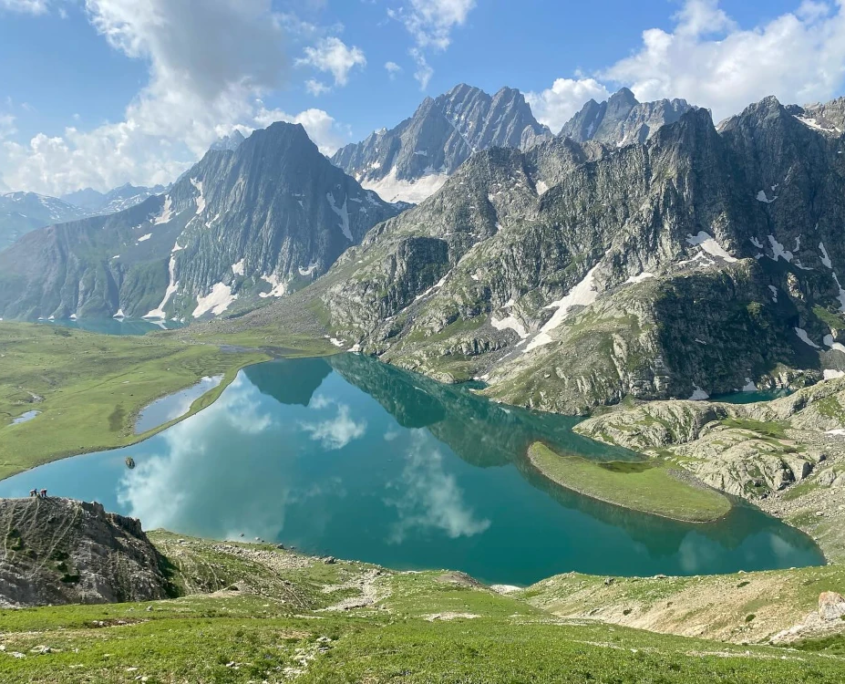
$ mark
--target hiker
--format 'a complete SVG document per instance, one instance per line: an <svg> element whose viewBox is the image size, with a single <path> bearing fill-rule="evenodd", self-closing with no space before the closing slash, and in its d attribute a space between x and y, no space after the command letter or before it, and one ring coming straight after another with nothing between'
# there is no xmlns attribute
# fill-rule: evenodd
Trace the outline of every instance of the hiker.
<svg viewBox="0 0 845 684"><path fill-rule="evenodd" d="M29 494L30 498L39 496L38 495L38 493L37 489L32 489Z"/></svg>
<svg viewBox="0 0 845 684"><path fill-rule="evenodd" d="M43 498L47 498L47 489L41 489L40 492L40 497Z"/></svg>

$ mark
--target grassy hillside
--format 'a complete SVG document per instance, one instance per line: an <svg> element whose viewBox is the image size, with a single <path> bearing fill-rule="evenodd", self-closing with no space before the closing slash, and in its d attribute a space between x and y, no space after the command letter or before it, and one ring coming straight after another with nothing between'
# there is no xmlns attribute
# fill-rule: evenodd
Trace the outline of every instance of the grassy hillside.
<svg viewBox="0 0 845 684"><path fill-rule="evenodd" d="M726 515L732 508L727 498L714 490L689 484L676 477L665 464L655 461L598 463L572 455L559 455L541 443L535 443L528 449L528 459L545 477L560 485L589 497L630 509L680 521L697 523L714 521Z"/></svg>
<svg viewBox="0 0 845 684"><path fill-rule="evenodd" d="M150 536L172 564L173 580L187 595L178 599L147 604L51 607L0 612L0 682L281 682L295 679L301 682L682 682L686 684L721 682L841 682L845 676L845 658L836 654L842 643L836 640L802 645L822 652L729 644L658 634L581 619L562 619L519 594L502 595L457 572L399 573L363 564L308 558L269 546L210 542L158 532Z"/></svg>
<svg viewBox="0 0 845 684"><path fill-rule="evenodd" d="M18 323L0 322L0 479L40 464L74 454L127 445L143 438L134 434L134 421L142 408L157 398L190 386L204 376L222 374L226 377L220 387L196 402L192 411L199 410L215 399L242 366L268 358L263 352L250 350L227 352L213 345L193 345L159 334L141 337L121 337L98 335L60 327ZM32 410L40 413L28 422L12 424L15 419Z"/></svg>

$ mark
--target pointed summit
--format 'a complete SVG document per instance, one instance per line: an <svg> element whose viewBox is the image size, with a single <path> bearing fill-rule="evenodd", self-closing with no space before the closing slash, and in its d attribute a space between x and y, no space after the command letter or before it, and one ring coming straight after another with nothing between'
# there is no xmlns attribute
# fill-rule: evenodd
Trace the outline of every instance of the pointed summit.
<svg viewBox="0 0 845 684"><path fill-rule="evenodd" d="M560 133L560 137L568 137L578 142L595 141L618 146L644 142L656 132L661 126L678 121L683 114L695 108L682 99L664 100L645 103L640 103L629 88L621 88L606 101L599 104L591 100L564 126Z"/></svg>
<svg viewBox="0 0 845 684"><path fill-rule="evenodd" d="M335 154L332 161L388 201L420 202L441 187L447 178L475 152L493 147L505 147L527 149L553 136L547 128L536 121L522 93L510 88L503 88L493 96L467 84L460 84L435 99L426 98L417 109L414 115L394 128L379 135L372 135L360 143L346 146Z"/></svg>

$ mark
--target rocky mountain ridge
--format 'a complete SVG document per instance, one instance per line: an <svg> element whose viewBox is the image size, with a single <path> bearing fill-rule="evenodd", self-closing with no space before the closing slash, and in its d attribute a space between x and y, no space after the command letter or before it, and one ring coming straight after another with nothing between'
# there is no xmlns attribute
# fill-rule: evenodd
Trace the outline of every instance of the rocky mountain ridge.
<svg viewBox="0 0 845 684"><path fill-rule="evenodd" d="M429 201L371 230L361 245L341 257L318 294L330 317L332 334L352 347L449 382L479 377L489 383L486 393L502 401L568 413L582 413L630 395L644 399L704 397L758 383L762 386L799 386L845 370L845 293L838 278L845 268L841 231L845 221L845 140L834 131L822 131L770 97L716 128L706 110L690 110L675 123L661 127L644 143L617 147L558 138L525 151L494 149L475 154Z"/></svg>
<svg viewBox="0 0 845 684"><path fill-rule="evenodd" d="M154 196L125 211L34 231L0 255L0 278L5 286L0 299L0 311L4 317L37 318L84 316L171 318L188 319L225 313L239 299L245 306L295 290L320 276L349 245L359 242L369 228L400 211L366 190L323 157L300 125L278 123L253 134L234 149L212 150L163 195Z"/></svg>
<svg viewBox="0 0 845 684"><path fill-rule="evenodd" d="M569 137L578 142L594 141L619 147L630 144L645 142L662 126L676 122L687 112L695 108L683 99L661 100L653 102L640 103L628 88L623 88L604 102L598 103L593 100L588 101L576 115L566 123L559 134L562 137Z"/></svg>
<svg viewBox="0 0 845 684"><path fill-rule="evenodd" d="M360 143L348 145L332 156L332 162L354 177L366 188L374 190L386 201L419 202L434 193L459 166L476 152L494 147L508 147L528 149L539 142L553 137L549 129L536 121L523 95L517 90L506 88L491 96L476 88L462 84L435 99L427 98L412 116L391 130L381 129Z"/></svg>

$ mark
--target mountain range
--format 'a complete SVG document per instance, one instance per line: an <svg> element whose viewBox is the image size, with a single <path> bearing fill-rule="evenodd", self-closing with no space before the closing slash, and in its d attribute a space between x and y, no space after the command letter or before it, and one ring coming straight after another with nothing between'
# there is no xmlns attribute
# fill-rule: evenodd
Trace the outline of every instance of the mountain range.
<svg viewBox="0 0 845 684"><path fill-rule="evenodd" d="M73 316L114 316L188 319L225 313L241 297L246 303L279 296L303 286L322 274L349 245L359 242L368 229L400 211L333 166L315 147L301 126L279 123L254 133L239 145L213 149L163 195L154 195L124 211L58 225L31 232L0 254L0 309L6 317L35 318L65 318Z"/></svg>
<svg viewBox="0 0 845 684"><path fill-rule="evenodd" d="M426 98L412 117L390 130L383 129L372 134L364 141L341 148L332 158L333 162L368 188L374 190L387 201L420 202L438 190L449 176L475 152L493 147L509 147L528 149L539 141L553 138L551 131L536 121L523 95L517 90L505 87L492 97L479 89L464 85L460 85L435 99Z"/></svg>
<svg viewBox="0 0 845 684"><path fill-rule="evenodd" d="M71 221L89 215L86 210L56 198L29 192L14 192L0 195L0 250L4 249L28 232L47 225Z"/></svg>
<svg viewBox="0 0 845 684"><path fill-rule="evenodd" d="M338 152L332 163L320 154L301 127L283 123L220 143L166 192L124 211L34 231L0 254L0 315L5 317L132 316L187 319L239 314L226 329L271 325L284 328L293 311L313 318L315 327L341 345L448 382L482 379L487 396L511 403L568 413L583 413L627 398L705 397L739 389L796 387L845 373L845 135L845 99L800 107L768 98L716 126L708 112L680 100L640 103L625 89L601 104L590 102L556 136L536 122L519 91L504 89L494 96L460 85L442 97L425 101L411 120ZM390 203L362 185L397 181L418 190L434 178L441 187L415 207Z"/></svg>
<svg viewBox="0 0 845 684"><path fill-rule="evenodd" d="M317 299L331 335L349 347L448 382L482 379L488 396L511 403L568 413L581 413L626 399L701 398L742 389L796 387L845 373L845 255L841 233L845 224L845 138L837 127L845 111L845 99L801 109L767 98L716 127L706 109L688 109L676 122L658 127L644 142L620 146L558 137L525 150L495 148L474 154L429 200L372 230L358 246L347 251L327 275L304 295ZM278 318L294 303L281 302L275 308Z"/></svg>

